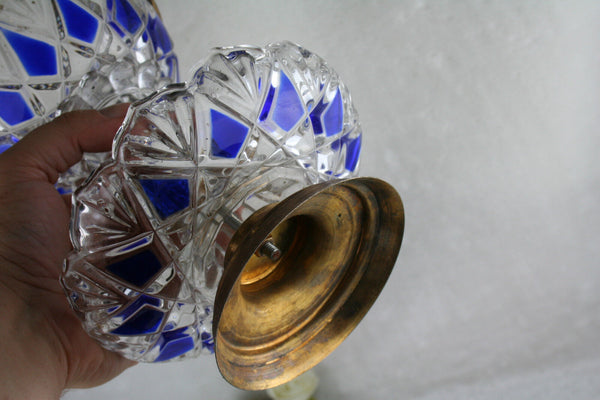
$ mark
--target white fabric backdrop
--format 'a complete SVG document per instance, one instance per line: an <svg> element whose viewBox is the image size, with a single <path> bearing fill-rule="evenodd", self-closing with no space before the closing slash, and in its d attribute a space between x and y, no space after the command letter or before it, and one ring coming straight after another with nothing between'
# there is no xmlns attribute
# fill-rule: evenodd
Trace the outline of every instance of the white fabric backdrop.
<svg viewBox="0 0 600 400"><path fill-rule="evenodd" d="M394 185L404 198L407 222L403 247L390 281L369 315L342 346L316 369L322 380L316 399L595 399L600 397L600 199L600 3L591 1L536 2L498 1L295 1L215 2L158 0L166 25L176 45L183 79L212 46L266 43L285 39L297 42L327 59L351 89L364 129L361 175L381 177ZM220 378L211 356L188 362L134 367L112 382L96 389L69 391L64 399L265 399L262 393L247 394L231 387Z"/></svg>

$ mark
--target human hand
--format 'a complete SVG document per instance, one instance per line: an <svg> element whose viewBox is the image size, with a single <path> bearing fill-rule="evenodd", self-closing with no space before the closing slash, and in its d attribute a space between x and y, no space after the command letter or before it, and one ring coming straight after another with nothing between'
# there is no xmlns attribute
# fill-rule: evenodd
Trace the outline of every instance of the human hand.
<svg viewBox="0 0 600 400"><path fill-rule="evenodd" d="M0 156L0 399L56 399L66 387L89 387L101 384L113 378L134 363L102 348L86 334L70 307L59 283L59 277L63 260L70 249L68 231L70 216L70 200L58 193L54 186L59 175L81 159L83 152L109 151L114 136L126 113L127 105L117 105L101 111L77 111L66 114L32 132Z"/></svg>

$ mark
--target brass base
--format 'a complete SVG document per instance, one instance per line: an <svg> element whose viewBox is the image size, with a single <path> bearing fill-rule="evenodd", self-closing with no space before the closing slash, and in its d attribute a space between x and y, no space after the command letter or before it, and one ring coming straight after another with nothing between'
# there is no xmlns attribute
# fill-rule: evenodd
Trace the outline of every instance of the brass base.
<svg viewBox="0 0 600 400"><path fill-rule="evenodd" d="M305 188L277 204L266 207L248 218L235 233L227 249L224 273L216 296L213 325L217 364L224 378L236 387L248 390L267 389L287 382L318 364L344 340L367 312L381 291L393 267L400 248L404 226L404 213L400 197L389 184L375 178L356 178L321 183Z"/></svg>

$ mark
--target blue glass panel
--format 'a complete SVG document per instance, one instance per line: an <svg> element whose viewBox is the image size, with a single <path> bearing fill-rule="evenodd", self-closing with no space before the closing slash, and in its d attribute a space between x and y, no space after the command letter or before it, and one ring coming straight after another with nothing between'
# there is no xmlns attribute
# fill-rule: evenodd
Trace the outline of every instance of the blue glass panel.
<svg viewBox="0 0 600 400"><path fill-rule="evenodd" d="M263 108L260 114L259 120L262 121L266 120L269 114L271 108L275 93L275 88L271 85L267 94Z"/></svg>
<svg viewBox="0 0 600 400"><path fill-rule="evenodd" d="M234 119L215 110L211 109L212 138L211 147L212 155L216 157L229 158L235 158L239 152L245 140L249 130L247 126L239 122Z"/></svg>
<svg viewBox="0 0 600 400"><path fill-rule="evenodd" d="M120 24L123 27L132 34L133 34L139 29L142 24L142 22L139 16L131 4L126 0L115 0L116 8L116 19Z"/></svg>
<svg viewBox="0 0 600 400"><path fill-rule="evenodd" d="M326 136L331 136L337 134L341 132L343 128L343 105L341 95L339 89L338 89L334 98L327 109L323 117L323 124L324 122Z"/></svg>
<svg viewBox="0 0 600 400"><path fill-rule="evenodd" d="M106 268L109 272L127 282L139 287L143 286L157 273L162 269L162 265L154 253L149 250L145 250L130 257L107 266Z"/></svg>
<svg viewBox="0 0 600 400"><path fill-rule="evenodd" d="M169 331L174 329L175 327L174 323L173 322L169 322L163 327L163 331Z"/></svg>
<svg viewBox="0 0 600 400"><path fill-rule="evenodd" d="M164 332L158 342L160 349L160 353L154 362L159 362L168 360L174 358L194 349L195 346L193 338L183 332L188 328L183 328L174 331Z"/></svg>
<svg viewBox="0 0 600 400"><path fill-rule="evenodd" d="M231 61L235 60L237 58L246 54L248 53L245 51L239 50L237 51L230 51L230 52L226 54L226 58Z"/></svg>
<svg viewBox="0 0 600 400"><path fill-rule="evenodd" d="M69 35L73 37L89 43L93 43L96 37L99 24L97 19L87 11L74 3L70 0L56 0L62 12Z"/></svg>
<svg viewBox="0 0 600 400"><path fill-rule="evenodd" d="M278 126L287 131L291 130L303 117L304 113L304 109L301 100L298 95L294 86L287 76L287 75L282 72L280 82L279 91L274 111L273 112L273 120Z"/></svg>
<svg viewBox="0 0 600 400"><path fill-rule="evenodd" d="M355 171L358 164L360 154L361 146L361 141L362 135L350 140L346 143L347 147L346 153L345 168L350 171Z"/></svg>
<svg viewBox="0 0 600 400"><path fill-rule="evenodd" d="M106 1L107 9L111 11L112 11L113 5L113 0L108 0Z"/></svg>
<svg viewBox="0 0 600 400"><path fill-rule="evenodd" d="M151 238L145 237L143 238L138 240L122 249L123 252L131 250L149 243L150 239Z"/></svg>
<svg viewBox="0 0 600 400"><path fill-rule="evenodd" d="M164 219L177 212L189 206L190 202L190 194L189 183L187 179L140 179L139 181L144 191L153 205L160 217Z"/></svg>
<svg viewBox="0 0 600 400"><path fill-rule="evenodd" d="M133 315L130 319L117 328L111 331L112 334L127 336L147 334L154 333L158 331L165 314L162 312L148 307L144 307Z"/></svg>
<svg viewBox="0 0 600 400"><path fill-rule="evenodd" d="M310 114L310 118L313 128L314 134L321 134L324 132L323 127L321 120L322 114L326 110L327 106L324 102L322 98L312 111Z"/></svg>
<svg viewBox="0 0 600 400"><path fill-rule="evenodd" d="M168 34L161 20L157 17L158 18L150 18L148 25L148 31L152 39L155 52L156 52L158 48L162 49L164 54L169 53L172 49L172 44Z"/></svg>
<svg viewBox="0 0 600 400"><path fill-rule="evenodd" d="M204 331L201 335L202 346L207 349L212 353L214 353L214 340L213 336L209 333Z"/></svg>
<svg viewBox="0 0 600 400"><path fill-rule="evenodd" d="M124 320L128 318L135 313L143 308L144 306L149 305L156 307L160 307L160 299L143 294L138 298L120 313L117 315Z"/></svg>
<svg viewBox="0 0 600 400"><path fill-rule="evenodd" d="M109 24L117 33L118 34L122 37L126 36L125 35L125 34L121 29L116 23L111 21Z"/></svg>
<svg viewBox="0 0 600 400"><path fill-rule="evenodd" d="M31 76L57 75L57 58L55 48L49 44L2 28L0 29L16 53L27 73Z"/></svg>
<svg viewBox="0 0 600 400"><path fill-rule="evenodd" d="M11 147L13 147L9 144L1 144L0 147L0 154L7 150Z"/></svg>
<svg viewBox="0 0 600 400"><path fill-rule="evenodd" d="M33 118L34 115L27 103L20 93L8 91L0 91L0 116L8 125L15 125Z"/></svg>
<svg viewBox="0 0 600 400"><path fill-rule="evenodd" d="M175 55L171 55L165 60L167 65L168 65L169 70L168 75L173 81L178 82L179 78L178 61Z"/></svg>
<svg viewBox="0 0 600 400"><path fill-rule="evenodd" d="M343 137L335 140L331 143L331 148L336 151L340 148L342 144L342 140L346 140L348 136L349 135L347 135Z"/></svg>

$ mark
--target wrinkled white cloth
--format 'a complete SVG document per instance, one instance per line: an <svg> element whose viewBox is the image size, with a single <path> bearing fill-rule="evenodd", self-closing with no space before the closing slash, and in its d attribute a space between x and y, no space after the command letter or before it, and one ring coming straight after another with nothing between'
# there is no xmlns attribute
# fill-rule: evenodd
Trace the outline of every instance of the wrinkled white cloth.
<svg viewBox="0 0 600 400"><path fill-rule="evenodd" d="M224 2L165 0L157 2L176 47L184 80L192 67L211 47L246 43L260 45L279 40L292 40L327 59L350 88L364 129L361 175L383 178L393 184L405 200L406 232L396 269L369 315L342 346L315 369L321 381L315 399L419 399L423 400L454 399L594 399L600 397L600 22L600 3L589 1L510 2L502 1L295 1ZM267 399L264 393L247 394L231 387L220 378L213 358L206 357L188 362L138 366L98 389L68 391L65 400L118 398L139 399Z"/></svg>

